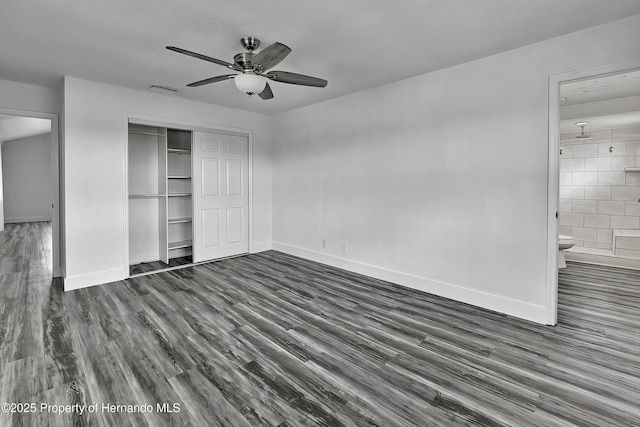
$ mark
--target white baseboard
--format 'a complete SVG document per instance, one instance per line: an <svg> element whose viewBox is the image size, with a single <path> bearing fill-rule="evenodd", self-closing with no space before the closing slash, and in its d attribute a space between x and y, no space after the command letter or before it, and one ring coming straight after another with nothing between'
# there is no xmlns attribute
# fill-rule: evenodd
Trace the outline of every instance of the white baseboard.
<svg viewBox="0 0 640 427"><path fill-rule="evenodd" d="M585 253L570 251L565 251L565 256L566 260L590 264L616 267L636 270L640 270L640 259L634 259L611 255L612 256Z"/></svg>
<svg viewBox="0 0 640 427"><path fill-rule="evenodd" d="M115 269L113 270L108 270L84 275L65 277L64 280L64 290L68 291L99 285L106 284L112 282L123 280L128 277L128 271L124 271L123 269Z"/></svg>
<svg viewBox="0 0 640 427"><path fill-rule="evenodd" d="M47 216L37 216L33 217L6 217L4 221L6 223L14 223L35 222L46 222L51 221L51 218Z"/></svg>
<svg viewBox="0 0 640 427"><path fill-rule="evenodd" d="M259 243L253 243L250 249L250 253L257 253L267 251L272 249L272 245L271 242L261 242Z"/></svg>
<svg viewBox="0 0 640 427"><path fill-rule="evenodd" d="M517 300L438 281L367 264L305 249L278 242L272 242L272 249L303 258L389 282L428 293L502 313L541 324L546 324L547 318L547 312L546 307L531 304Z"/></svg>

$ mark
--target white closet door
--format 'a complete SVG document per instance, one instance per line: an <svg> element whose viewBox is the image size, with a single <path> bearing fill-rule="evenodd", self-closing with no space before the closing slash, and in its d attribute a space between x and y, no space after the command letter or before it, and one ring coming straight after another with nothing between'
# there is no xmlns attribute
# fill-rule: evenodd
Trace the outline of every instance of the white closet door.
<svg viewBox="0 0 640 427"><path fill-rule="evenodd" d="M193 226L193 262L199 262L246 253L248 252L248 139L244 137L195 131L193 135L193 199L194 205Z"/></svg>

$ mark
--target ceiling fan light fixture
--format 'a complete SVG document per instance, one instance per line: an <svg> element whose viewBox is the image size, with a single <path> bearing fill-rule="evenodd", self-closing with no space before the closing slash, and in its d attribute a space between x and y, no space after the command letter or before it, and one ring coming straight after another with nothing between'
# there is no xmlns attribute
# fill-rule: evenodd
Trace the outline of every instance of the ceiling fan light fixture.
<svg viewBox="0 0 640 427"><path fill-rule="evenodd" d="M235 55L233 63L221 60L174 46L165 46L168 50L219 65L234 71L234 74L219 75L187 84L189 88L197 87L233 79L238 90L249 95L257 94L262 100L269 100L275 98L268 81L304 86L323 88L327 86L327 80L301 74L283 71L267 71L277 65L291 52L291 48L279 42L274 43L256 53L255 52L261 42L255 37L248 36L241 39L241 44L249 52L243 52Z"/></svg>
<svg viewBox="0 0 640 427"><path fill-rule="evenodd" d="M251 73L244 73L242 74L238 74L234 79L235 84L238 90L249 95L258 94L264 90L268 80L264 77Z"/></svg>

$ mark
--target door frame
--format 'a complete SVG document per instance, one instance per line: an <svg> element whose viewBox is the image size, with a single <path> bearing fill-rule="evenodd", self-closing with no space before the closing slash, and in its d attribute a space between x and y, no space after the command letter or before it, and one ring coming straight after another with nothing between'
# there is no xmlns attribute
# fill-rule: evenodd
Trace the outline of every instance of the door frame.
<svg viewBox="0 0 640 427"><path fill-rule="evenodd" d="M629 71L640 69L640 58L556 74L549 76L549 93L548 100L549 110L548 129L549 133L548 140L548 179L547 228L548 232L547 241L547 277L545 301L546 313L546 325L557 325L558 287L557 254L558 250L558 221L557 217L559 209L559 174L560 164L559 160L560 138L560 86L565 83L611 74L617 74Z"/></svg>
<svg viewBox="0 0 640 427"><path fill-rule="evenodd" d="M253 133L251 130L218 125L214 124L171 119L161 117L125 112L123 116L122 128L124 145L123 152L123 162L124 178L123 182L124 230L124 248L123 269L126 275L125 278L129 278L129 208L128 185L128 127L129 123L151 126L181 129L191 131L226 133L226 134L243 136L248 138L248 220L247 228L248 232L249 253L255 252L254 246L253 225Z"/></svg>
<svg viewBox="0 0 640 427"><path fill-rule="evenodd" d="M64 271L61 261L61 256L63 245L60 236L60 220L62 204L60 198L60 173L59 126L59 118L58 114L6 108L0 108L0 114L5 115L33 118L46 119L50 120L51 126L51 177L51 207L50 209L52 221L52 261L53 277L63 277Z"/></svg>

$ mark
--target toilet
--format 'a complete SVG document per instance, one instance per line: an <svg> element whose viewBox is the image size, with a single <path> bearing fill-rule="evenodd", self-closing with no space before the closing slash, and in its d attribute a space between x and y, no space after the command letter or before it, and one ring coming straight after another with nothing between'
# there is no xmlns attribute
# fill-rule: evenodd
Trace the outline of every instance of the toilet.
<svg viewBox="0 0 640 427"><path fill-rule="evenodd" d="M575 242L573 236L563 235L558 235L558 256L557 260L558 268L567 268L565 257L565 255L563 251L569 249L574 246Z"/></svg>

